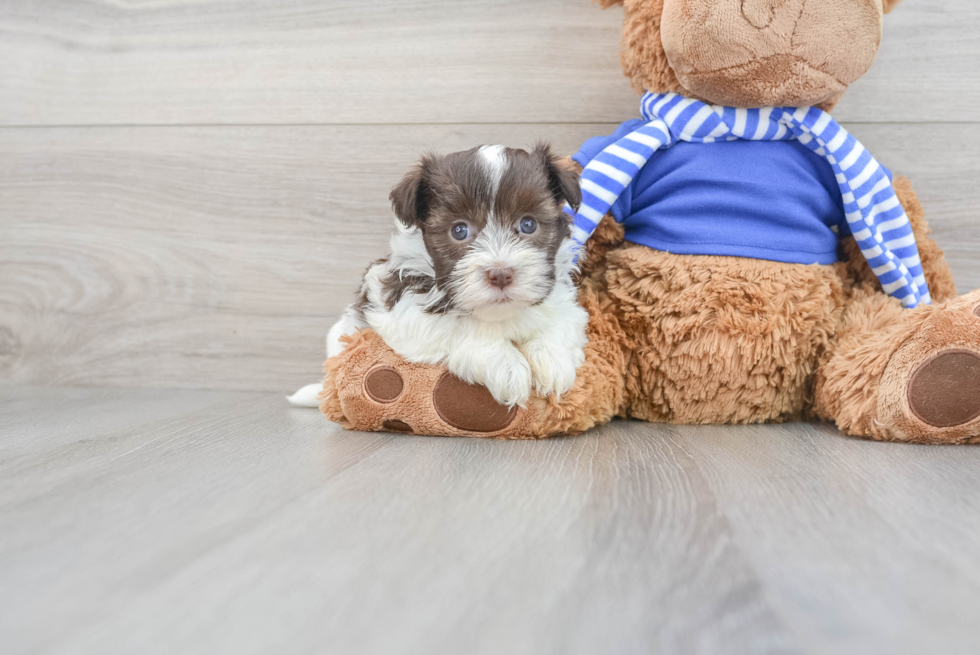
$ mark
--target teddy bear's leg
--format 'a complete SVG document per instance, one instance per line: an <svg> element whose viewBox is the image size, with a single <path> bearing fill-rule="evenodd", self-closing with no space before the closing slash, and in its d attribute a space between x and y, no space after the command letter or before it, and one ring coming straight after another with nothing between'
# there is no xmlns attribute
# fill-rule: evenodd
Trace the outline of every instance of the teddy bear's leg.
<svg viewBox="0 0 980 655"><path fill-rule="evenodd" d="M927 443L967 443L980 441L980 290L943 303L906 310L895 300L869 286L856 289L844 312L835 342L820 363L816 382L814 410L817 415L833 421L848 434L878 439Z"/></svg>
<svg viewBox="0 0 980 655"><path fill-rule="evenodd" d="M531 437L529 424L544 412L544 401L532 398L526 408L508 408L497 403L485 387L469 384L451 375L442 367L409 363L389 348L377 334L369 329L345 338L346 348L325 363L324 391L320 394L321 410L328 418L350 429L450 436L482 436L510 438Z"/></svg>
<svg viewBox="0 0 980 655"><path fill-rule="evenodd" d="M525 407L508 408L497 403L485 387L468 384L450 374L444 367L410 363L391 350L375 332L366 330L345 338L346 348L325 363L324 391L319 396L322 413L347 428L369 431L403 432L424 435L525 439L577 433L606 422L619 412L623 403L629 347L601 284L590 279L583 282L580 301L589 314L585 363L577 370L574 387L559 398L533 395Z"/></svg>
<svg viewBox="0 0 980 655"><path fill-rule="evenodd" d="M677 255L629 243L607 255L605 278L614 309L625 332L636 341L628 369L626 414L650 421L684 423L752 423L800 418L809 403L814 363L827 346L840 319L844 298L840 276L835 267L801 265L734 257Z"/></svg>

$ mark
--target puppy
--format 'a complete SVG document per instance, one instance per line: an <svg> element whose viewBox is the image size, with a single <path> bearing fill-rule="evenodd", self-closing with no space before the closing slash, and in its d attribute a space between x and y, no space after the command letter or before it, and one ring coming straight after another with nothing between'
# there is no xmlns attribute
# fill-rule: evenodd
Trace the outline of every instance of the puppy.
<svg viewBox="0 0 980 655"><path fill-rule="evenodd" d="M587 314L578 304L572 277L574 256L569 217L561 210L565 202L576 208L581 200L578 175L562 167L547 145L539 144L530 152L492 144L445 156L427 155L390 193L397 229L391 240L391 255L372 264L366 272L359 296L327 335L327 358L337 355L344 347L341 337L370 326L394 350L410 362L443 365L466 382L485 385L496 400L506 406L524 405L533 389L543 395L566 393L573 385L578 367L583 363ZM319 385L309 385L289 399L295 404L315 405Z"/></svg>

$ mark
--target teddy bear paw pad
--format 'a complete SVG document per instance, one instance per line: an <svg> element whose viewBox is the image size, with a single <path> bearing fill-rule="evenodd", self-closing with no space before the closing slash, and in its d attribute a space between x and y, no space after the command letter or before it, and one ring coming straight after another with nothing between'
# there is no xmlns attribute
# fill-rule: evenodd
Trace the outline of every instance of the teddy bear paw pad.
<svg viewBox="0 0 980 655"><path fill-rule="evenodd" d="M402 393L404 385L401 375L393 368L388 366L379 366L370 371L364 378L364 389L368 396L377 402L384 403L394 402Z"/></svg>
<svg viewBox="0 0 980 655"><path fill-rule="evenodd" d="M479 385L472 385L458 378L447 371L439 378L434 387L432 395L433 405L440 418L447 424L457 429L472 432L487 433L500 431L509 426L517 414L517 407L508 408L496 402L487 388Z"/></svg>
<svg viewBox="0 0 980 655"><path fill-rule="evenodd" d="M907 394L910 408L919 419L931 426L942 428L964 425L980 417L980 355L971 351L958 349L940 352L919 366L914 373L909 383Z"/></svg>
<svg viewBox="0 0 980 655"><path fill-rule="evenodd" d="M383 421L382 428L387 431L405 433L413 433L414 431L411 426L403 421L396 419L391 419Z"/></svg>

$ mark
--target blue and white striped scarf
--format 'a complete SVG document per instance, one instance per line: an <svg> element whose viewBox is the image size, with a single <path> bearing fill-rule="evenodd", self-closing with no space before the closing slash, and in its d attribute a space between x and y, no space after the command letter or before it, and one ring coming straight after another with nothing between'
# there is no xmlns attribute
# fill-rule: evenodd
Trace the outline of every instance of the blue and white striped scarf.
<svg viewBox="0 0 980 655"><path fill-rule="evenodd" d="M885 171L866 149L827 113L815 107L747 109L713 106L675 94L646 94L642 98L641 113L648 123L609 146L588 163L581 175L582 202L577 213L566 206L565 211L574 216L573 239L581 246L589 239L603 217L655 152L679 142L707 143L742 139L760 141L797 140L828 161L834 170L842 194L846 218L851 232L885 292L899 299L906 308L931 302L913 232L908 218Z"/></svg>

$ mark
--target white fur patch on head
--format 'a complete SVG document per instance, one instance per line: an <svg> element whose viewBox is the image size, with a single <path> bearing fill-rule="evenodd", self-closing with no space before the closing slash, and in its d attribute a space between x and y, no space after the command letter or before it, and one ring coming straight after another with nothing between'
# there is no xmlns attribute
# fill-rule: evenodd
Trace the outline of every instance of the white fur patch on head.
<svg viewBox="0 0 980 655"><path fill-rule="evenodd" d="M495 198L498 192L501 180L507 167L506 147L502 145L483 145L478 151L486 173L490 186L490 197Z"/></svg>

